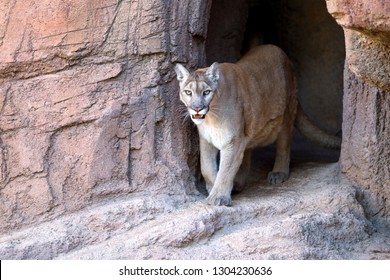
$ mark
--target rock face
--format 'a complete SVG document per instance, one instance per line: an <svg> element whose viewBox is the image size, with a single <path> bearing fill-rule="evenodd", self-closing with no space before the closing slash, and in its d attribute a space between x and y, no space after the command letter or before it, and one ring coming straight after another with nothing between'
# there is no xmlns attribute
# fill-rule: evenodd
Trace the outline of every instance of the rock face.
<svg viewBox="0 0 390 280"><path fill-rule="evenodd" d="M340 131L342 119L343 73L345 54L344 38L342 28L340 28L329 13L327 13L325 1L321 0L308 1L294 0L281 0L281 4L279 19L279 30L281 45L295 65L298 83L298 93L300 102L304 110L316 124L333 135Z"/></svg>
<svg viewBox="0 0 390 280"><path fill-rule="evenodd" d="M241 56L241 51L245 33L245 29L248 18L248 5L246 1L222 0L214 0L211 7L209 24L206 45L207 64L210 65L215 62L223 63L228 62L237 62ZM222 49L221 46L225 46Z"/></svg>
<svg viewBox="0 0 390 280"><path fill-rule="evenodd" d="M390 13L390 2L377 0L373 1L355 1L329 0L327 3L329 11L344 28L346 40L346 62L344 76L344 105L343 128L343 145L341 155L341 171L363 189L364 193L367 212L371 217L390 217L390 145L389 141L390 129L390 25L389 17Z"/></svg>
<svg viewBox="0 0 390 280"><path fill-rule="evenodd" d="M376 218L388 218L390 214L389 157L389 39L389 4L385 1L356 1L330 0L326 2L329 11L345 29L347 56L344 78L344 110L341 170L355 185L339 179L339 164L293 164L291 179L279 187L267 187L264 176L270 167L256 162L248 188L234 198L234 204L231 208L207 206L196 187L199 178L197 134L193 126L183 121L183 109L178 98L173 66L177 62L185 63L191 68L205 66L209 23L218 24L216 18L209 20L213 13L211 0L155 1L129 0L55 0L27 1L3 0L0 11L0 259L143 258L264 258L269 259L390 258L390 230ZM233 35L234 52L223 55L238 57L236 39L241 40L247 5L233 1L238 7L236 11L239 26Z"/></svg>
<svg viewBox="0 0 390 280"><path fill-rule="evenodd" d="M193 174L188 166L194 167L193 157L196 153L189 128L184 125L176 109L178 102L171 68L175 60L197 66L204 62L202 39L206 35L205 25L207 18L200 17L211 8L202 1L189 1L179 6L162 1L97 1L93 0L19 1L2 1L0 39L0 218L0 232L4 232L26 225L40 222L81 209L100 200L135 192L175 194L181 196L193 191Z"/></svg>

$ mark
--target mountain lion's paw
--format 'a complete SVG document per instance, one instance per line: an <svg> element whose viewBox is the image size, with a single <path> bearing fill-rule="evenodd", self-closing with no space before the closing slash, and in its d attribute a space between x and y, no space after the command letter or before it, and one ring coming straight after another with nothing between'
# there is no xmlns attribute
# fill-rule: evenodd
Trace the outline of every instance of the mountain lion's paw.
<svg viewBox="0 0 390 280"><path fill-rule="evenodd" d="M224 195L215 196L213 195L209 195L209 196L206 201L207 201L207 203L211 205L222 206L231 206L232 202L232 200L230 196Z"/></svg>
<svg viewBox="0 0 390 280"><path fill-rule="evenodd" d="M267 179L268 183L272 185L279 184L284 182L288 179L289 175L287 173L281 172L269 172L268 175Z"/></svg>

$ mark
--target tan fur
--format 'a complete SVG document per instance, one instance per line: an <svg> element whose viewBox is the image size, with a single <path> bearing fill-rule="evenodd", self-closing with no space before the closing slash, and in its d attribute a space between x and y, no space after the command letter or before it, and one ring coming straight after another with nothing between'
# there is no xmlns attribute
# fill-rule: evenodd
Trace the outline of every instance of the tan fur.
<svg viewBox="0 0 390 280"><path fill-rule="evenodd" d="M296 115L298 102L295 78L292 66L284 52L276 46L264 45L253 48L239 61L235 64L227 63L220 64L215 63L208 68L199 69L190 74L181 64L176 66L177 77L180 83L180 98L186 106L199 131L200 146L201 171L205 180L209 195L207 199L208 203L218 205L230 205L233 184L241 188L244 183L250 166L251 152L253 148L268 145L276 141L277 152L273 169L268 176L269 183L277 184L287 180L289 173L291 135ZM220 150L220 162L218 168L217 157Z"/></svg>

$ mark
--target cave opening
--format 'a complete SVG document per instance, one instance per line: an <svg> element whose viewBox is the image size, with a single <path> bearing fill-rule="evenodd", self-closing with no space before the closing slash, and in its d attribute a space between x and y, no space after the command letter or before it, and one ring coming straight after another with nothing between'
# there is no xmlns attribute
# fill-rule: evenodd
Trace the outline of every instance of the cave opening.
<svg viewBox="0 0 390 280"><path fill-rule="evenodd" d="M260 44L273 44L282 48L287 54L294 65L298 82L298 94L299 100L305 112L316 125L332 135L341 134L343 82L343 74L345 55L345 47L343 31L328 12L324 0L251 0L244 1L226 0L213 0L211 9L206 46L207 65L216 62L236 62L248 49L253 43ZM340 152L319 147L309 142L294 130L291 154L291 164L302 162L338 162ZM274 149L272 146L267 148L260 148L254 155L254 161L268 161L271 166L274 156Z"/></svg>

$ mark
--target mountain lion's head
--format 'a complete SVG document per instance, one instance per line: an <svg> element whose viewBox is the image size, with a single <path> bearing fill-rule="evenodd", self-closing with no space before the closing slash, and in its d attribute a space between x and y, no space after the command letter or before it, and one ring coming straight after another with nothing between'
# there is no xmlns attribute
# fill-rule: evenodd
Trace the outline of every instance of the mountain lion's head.
<svg viewBox="0 0 390 280"><path fill-rule="evenodd" d="M210 109L210 104L216 92L219 78L220 78L220 69L218 63L213 63L209 68L199 69L192 73L190 73L182 64L176 64L175 70L176 72L180 87L180 98L187 108L188 111L193 122L197 125L201 124L205 120L206 116Z"/></svg>

